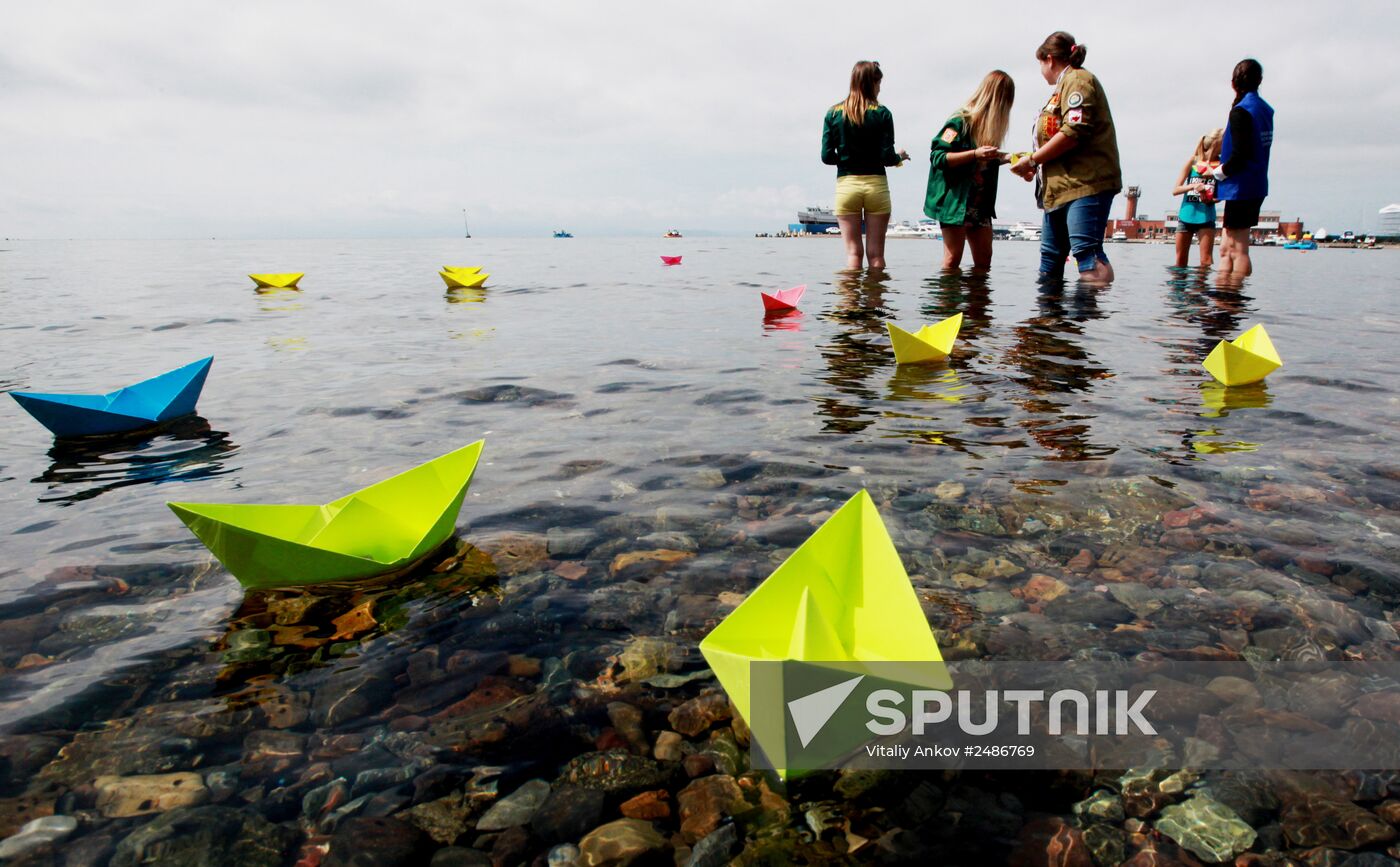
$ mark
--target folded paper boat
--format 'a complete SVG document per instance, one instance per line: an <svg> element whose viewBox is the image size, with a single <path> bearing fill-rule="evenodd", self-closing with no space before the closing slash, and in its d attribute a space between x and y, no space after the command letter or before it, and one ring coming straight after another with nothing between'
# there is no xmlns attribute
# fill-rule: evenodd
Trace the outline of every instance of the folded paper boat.
<svg viewBox="0 0 1400 867"><path fill-rule="evenodd" d="M701 652L742 717L751 721L750 663L758 661L937 663L937 681L920 684L933 689L951 688L936 641L898 553L868 492L861 490L831 516L699 644Z"/></svg>
<svg viewBox="0 0 1400 867"><path fill-rule="evenodd" d="M463 499L478 463L483 441L479 441L324 505L264 505L189 503L167 503L172 510L246 588L284 587L361 579L409 568L451 538Z"/></svg>
<svg viewBox="0 0 1400 867"><path fill-rule="evenodd" d="M913 364L931 362L944 359L950 354L962 322L962 313L957 313L937 323L925 326L916 332L905 331L892 323L886 323L897 364Z"/></svg>
<svg viewBox="0 0 1400 867"><path fill-rule="evenodd" d="M661 259L664 265L679 265L682 261L682 256L671 256L661 255Z"/></svg>
<svg viewBox="0 0 1400 867"><path fill-rule="evenodd" d="M145 428L193 413L213 360L211 356L107 394L62 394L23 392L10 392L14 399L57 437L71 437L117 433Z"/></svg>
<svg viewBox="0 0 1400 867"><path fill-rule="evenodd" d="M761 292L761 296L765 311L782 311L795 309L806 290L806 284L801 285L771 293Z"/></svg>
<svg viewBox="0 0 1400 867"><path fill-rule="evenodd" d="M252 274L247 275L261 288L297 288L297 283L305 274L304 273L274 273Z"/></svg>
<svg viewBox="0 0 1400 867"><path fill-rule="evenodd" d="M1262 324L1251 328L1232 341L1220 341L1203 362L1203 368L1224 386L1244 385L1261 381L1270 373L1282 366L1282 362Z"/></svg>
<svg viewBox="0 0 1400 867"><path fill-rule="evenodd" d="M486 273L481 273L479 268L460 270L443 270L439 273L448 288L476 288L482 286L490 275Z"/></svg>

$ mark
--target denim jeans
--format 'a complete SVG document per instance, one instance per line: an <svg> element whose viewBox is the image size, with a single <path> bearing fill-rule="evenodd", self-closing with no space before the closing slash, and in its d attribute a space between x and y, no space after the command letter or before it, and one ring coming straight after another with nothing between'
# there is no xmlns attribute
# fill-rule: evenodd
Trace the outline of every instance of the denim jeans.
<svg viewBox="0 0 1400 867"><path fill-rule="evenodd" d="M1041 239L1041 255L1040 276L1044 279L1062 279L1066 257L1072 254L1076 260L1079 273L1091 271L1100 260L1105 263L1109 261L1103 249L1103 242L1111 205L1117 192L1109 191L1080 198L1054 209L1044 212Z"/></svg>

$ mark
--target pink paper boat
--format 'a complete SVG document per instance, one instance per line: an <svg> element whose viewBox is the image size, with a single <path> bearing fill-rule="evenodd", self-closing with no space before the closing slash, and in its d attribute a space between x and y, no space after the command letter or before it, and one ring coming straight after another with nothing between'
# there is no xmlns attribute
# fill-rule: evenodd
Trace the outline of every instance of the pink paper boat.
<svg viewBox="0 0 1400 867"><path fill-rule="evenodd" d="M664 265L677 265L681 264L682 256L671 256L661 255L661 259Z"/></svg>
<svg viewBox="0 0 1400 867"><path fill-rule="evenodd" d="M770 294L761 292L761 295L765 310L771 311L796 309L798 302L805 292L806 284L797 286Z"/></svg>

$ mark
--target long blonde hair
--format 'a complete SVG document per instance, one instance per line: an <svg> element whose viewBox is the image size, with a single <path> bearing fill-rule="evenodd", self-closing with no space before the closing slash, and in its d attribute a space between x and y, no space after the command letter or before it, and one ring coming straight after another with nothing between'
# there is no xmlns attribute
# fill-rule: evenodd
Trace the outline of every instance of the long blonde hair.
<svg viewBox="0 0 1400 867"><path fill-rule="evenodd" d="M878 62L861 60L857 62L852 69L849 94L843 103L836 104L832 109L844 111L847 120L858 127L862 124L868 109L877 108L876 89L883 76Z"/></svg>
<svg viewBox="0 0 1400 867"><path fill-rule="evenodd" d="M1015 91L1013 79L1003 70L993 70L984 77L959 114L967 119L973 141L979 146L991 145L1000 148L1006 136Z"/></svg>
<svg viewBox="0 0 1400 867"><path fill-rule="evenodd" d="M1193 166L1199 163L1218 161L1223 141L1224 128L1217 128L1202 136L1198 142L1192 157L1186 165L1185 171L1188 177Z"/></svg>

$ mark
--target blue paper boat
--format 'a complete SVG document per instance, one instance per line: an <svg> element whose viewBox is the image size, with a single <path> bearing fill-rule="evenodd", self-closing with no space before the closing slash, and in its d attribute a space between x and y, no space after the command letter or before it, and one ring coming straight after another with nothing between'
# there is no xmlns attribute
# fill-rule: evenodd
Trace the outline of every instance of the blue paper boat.
<svg viewBox="0 0 1400 867"><path fill-rule="evenodd" d="M118 433L147 427L193 413L213 359L212 356L106 394L56 394L25 392L10 392L16 401L57 437L71 437Z"/></svg>

